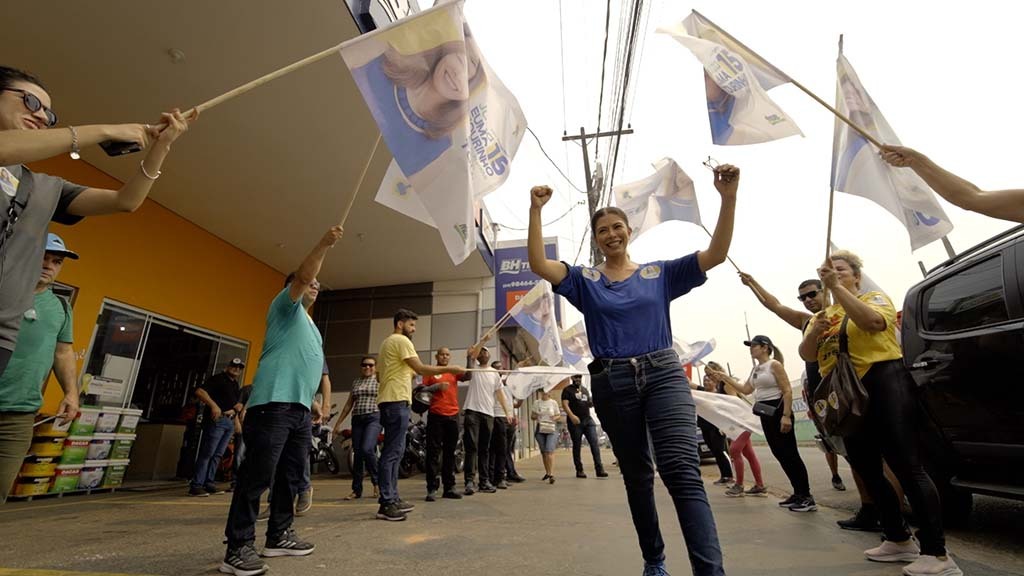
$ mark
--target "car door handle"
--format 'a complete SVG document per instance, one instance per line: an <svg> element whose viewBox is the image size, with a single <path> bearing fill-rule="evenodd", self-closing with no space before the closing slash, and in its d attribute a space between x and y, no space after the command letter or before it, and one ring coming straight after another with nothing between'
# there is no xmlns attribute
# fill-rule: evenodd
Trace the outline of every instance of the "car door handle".
<svg viewBox="0 0 1024 576"><path fill-rule="evenodd" d="M911 365L911 369L925 369L936 365L954 360L954 355L950 354L937 354L926 357L921 357Z"/></svg>

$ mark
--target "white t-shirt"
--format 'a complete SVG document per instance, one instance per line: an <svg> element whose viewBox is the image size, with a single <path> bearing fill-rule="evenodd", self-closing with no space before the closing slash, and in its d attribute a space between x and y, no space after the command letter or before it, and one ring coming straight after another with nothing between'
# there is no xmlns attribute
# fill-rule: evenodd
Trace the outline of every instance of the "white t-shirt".
<svg viewBox="0 0 1024 576"><path fill-rule="evenodd" d="M538 415L537 422L555 422L557 418L560 414L561 410L557 402L553 399L537 401L533 406L532 412Z"/></svg>
<svg viewBox="0 0 1024 576"><path fill-rule="evenodd" d="M501 388L502 384L499 373L492 368L487 368L482 372L472 372L466 399L465 410L470 410L491 416L499 415L504 417L504 412L495 399L495 392Z"/></svg>

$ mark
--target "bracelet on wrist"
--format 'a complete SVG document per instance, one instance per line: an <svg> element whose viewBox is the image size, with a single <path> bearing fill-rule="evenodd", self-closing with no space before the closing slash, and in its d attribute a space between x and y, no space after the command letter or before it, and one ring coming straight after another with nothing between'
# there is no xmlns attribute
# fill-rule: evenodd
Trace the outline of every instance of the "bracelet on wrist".
<svg viewBox="0 0 1024 576"><path fill-rule="evenodd" d="M69 125L68 128L71 134L72 140L71 145L71 149L69 155L73 160L78 160L81 158L79 146L78 136L75 127Z"/></svg>
<svg viewBox="0 0 1024 576"><path fill-rule="evenodd" d="M163 171L157 170L156 175L150 175L146 169L144 165L144 160L140 162L140 170L144 177L152 181L157 180L161 175Z"/></svg>

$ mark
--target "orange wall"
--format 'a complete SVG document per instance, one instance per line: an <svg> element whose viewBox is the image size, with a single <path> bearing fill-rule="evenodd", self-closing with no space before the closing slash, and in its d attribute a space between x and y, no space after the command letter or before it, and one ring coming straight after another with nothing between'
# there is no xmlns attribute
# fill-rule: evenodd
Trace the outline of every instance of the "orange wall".
<svg viewBox="0 0 1024 576"><path fill-rule="evenodd" d="M58 280L77 287L79 291L74 310L74 343L80 373L103 299L109 298L194 325L247 341L250 345L245 380L251 382L263 341L267 307L284 282L283 275L152 200L148 200L134 213L87 218L75 226L51 225L51 230L62 237L69 248L81 256L80 261L66 260ZM121 183L86 162L59 157L30 165L33 170L59 176L82 185L117 189ZM63 394L52 377L47 389L43 411L54 412Z"/></svg>

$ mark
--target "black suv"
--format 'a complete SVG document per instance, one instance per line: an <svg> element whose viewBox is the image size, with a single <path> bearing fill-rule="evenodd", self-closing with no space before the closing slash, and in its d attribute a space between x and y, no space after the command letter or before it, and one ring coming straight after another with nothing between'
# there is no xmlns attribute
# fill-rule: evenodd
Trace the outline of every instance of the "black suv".
<svg viewBox="0 0 1024 576"><path fill-rule="evenodd" d="M947 516L952 523L964 523L970 514L972 492L1024 500L1024 226L1019 226L994 237L929 271L925 279L910 289L905 298L902 326L904 361L920 388L923 408L928 417L926 449L930 471L941 490Z"/></svg>

